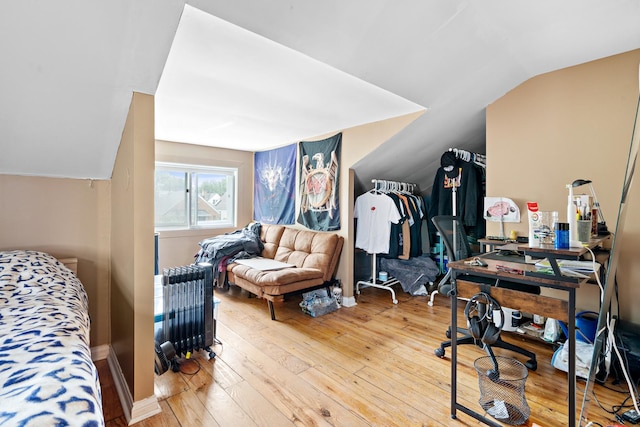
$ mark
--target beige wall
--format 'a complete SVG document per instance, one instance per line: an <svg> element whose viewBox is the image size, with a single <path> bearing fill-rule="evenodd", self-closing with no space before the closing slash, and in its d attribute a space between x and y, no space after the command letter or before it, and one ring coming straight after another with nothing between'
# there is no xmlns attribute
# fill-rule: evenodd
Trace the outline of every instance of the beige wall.
<svg viewBox="0 0 640 427"><path fill-rule="evenodd" d="M170 162L211 166L238 168L238 209L236 226L230 228L195 230L165 231L159 231L159 269L193 263L195 255L199 249L198 242L206 238L229 232L242 227L252 221L253 213L253 153L250 152L163 141L156 141L155 160L161 162Z"/></svg>
<svg viewBox="0 0 640 427"><path fill-rule="evenodd" d="M355 175L351 167L366 155L396 134L425 112L421 111L411 114L343 130L341 177L340 182L341 229L338 233L346 239L341 256L336 275L342 281L344 297L350 297L354 295L355 226L353 216L353 211L355 199L359 194L354 194ZM385 179L381 175L379 179Z"/></svg>
<svg viewBox="0 0 640 427"><path fill-rule="evenodd" d="M351 167L365 156L401 130L425 112L421 111L416 113L367 124L347 129L342 131L342 140L339 191L339 200L341 223L341 229L335 232L344 237L345 241L336 272L336 278L341 281L343 289L343 296L348 298L354 296L354 272L355 230L353 216L354 201L357 196L354 191L356 177ZM339 132L331 133L304 140L306 141L318 141L332 136ZM296 179L296 194L299 194L300 184ZM299 200L296 198L296 216L299 209ZM305 228L301 225L296 224L292 227Z"/></svg>
<svg viewBox="0 0 640 427"><path fill-rule="evenodd" d="M5 175L0 175L0 199L4 200L0 214L0 250L23 249L37 250L47 252L59 258L70 257L78 257L78 275L85 288L89 298L89 309L91 320L91 346L108 344L110 340L109 331L109 267L110 223L110 181L100 181Z"/></svg>
<svg viewBox="0 0 640 427"><path fill-rule="evenodd" d="M253 218L253 152L240 151L161 141L156 141L156 161L198 164L239 168L238 183L238 225L229 229L205 230L159 231L159 268L187 264L193 262L193 257L199 248L198 242L205 238L235 230L251 222ZM340 185L341 229L336 232L346 239L336 275L343 283L345 297L353 296L353 249L354 235L352 218L354 198L353 191L353 173L349 168L365 155L377 147L418 117L422 112L351 128L343 131L342 144ZM305 140L311 141L324 139L338 132L334 132ZM299 183L296 178L296 195L299 190ZM292 227L305 228L295 223Z"/></svg>
<svg viewBox="0 0 640 427"><path fill-rule="evenodd" d="M640 49L630 52L539 76L520 85L487 108L487 195L510 197L519 205L523 221L518 224L505 224L505 233L514 228L521 236L528 233L526 201L537 201L541 210L558 210L561 220L566 220L567 191L565 185L577 179L588 179L592 181L610 230L615 230L621 191L635 116L638 96L638 65L640 61ZM630 191L627 219L621 241L615 244L620 251L618 280L620 284L620 296L622 301L637 301L640 296L640 263L636 262L640 247L640 223L633 220L640 208L638 183ZM580 289L578 297L578 309L598 309L598 293L593 289ZM640 313L633 314L632 304L623 303L621 315L627 320L640 322ZM487 235L498 234L498 223L487 223ZM583 187L577 192L588 193L588 187Z"/></svg>
<svg viewBox="0 0 640 427"><path fill-rule="evenodd" d="M153 218L154 192L154 105L152 96L134 93L115 163L112 177L111 280L111 343L134 401L139 401L154 394L153 306L154 240Z"/></svg>

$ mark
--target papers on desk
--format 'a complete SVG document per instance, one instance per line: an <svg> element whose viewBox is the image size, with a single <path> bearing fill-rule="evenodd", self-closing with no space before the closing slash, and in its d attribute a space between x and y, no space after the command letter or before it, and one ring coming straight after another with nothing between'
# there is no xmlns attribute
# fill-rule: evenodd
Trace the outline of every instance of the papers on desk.
<svg viewBox="0 0 640 427"><path fill-rule="evenodd" d="M563 276L582 278L589 278L589 274L598 272L600 267L600 263L589 261L568 260L562 259L557 261L558 265ZM540 273L554 274L553 270L547 258L535 263L536 271Z"/></svg>

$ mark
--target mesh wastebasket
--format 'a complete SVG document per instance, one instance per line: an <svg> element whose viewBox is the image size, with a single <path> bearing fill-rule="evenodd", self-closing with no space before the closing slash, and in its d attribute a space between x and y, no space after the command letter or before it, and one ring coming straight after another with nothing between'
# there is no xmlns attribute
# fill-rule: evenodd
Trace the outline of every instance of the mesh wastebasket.
<svg viewBox="0 0 640 427"><path fill-rule="evenodd" d="M523 364L512 358L497 356L498 376L495 372L495 367L491 357L482 357L475 360L474 365L479 377L480 398L479 403L486 412L498 421L512 425L519 425L526 422L530 414L530 409L526 401L524 393L526 379L528 375L528 370Z"/></svg>

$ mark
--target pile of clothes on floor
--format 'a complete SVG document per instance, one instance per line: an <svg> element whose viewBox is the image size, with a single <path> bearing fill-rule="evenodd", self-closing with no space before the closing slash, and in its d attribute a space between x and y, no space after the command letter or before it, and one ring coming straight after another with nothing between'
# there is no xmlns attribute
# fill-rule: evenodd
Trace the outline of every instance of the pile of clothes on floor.
<svg viewBox="0 0 640 427"><path fill-rule="evenodd" d="M429 255L416 256L405 260L396 258L380 258L380 269L387 271L389 275L397 279L400 283L403 290L415 296L420 295L428 295L429 291L428 287L432 287L434 282L440 271L433 259Z"/></svg>

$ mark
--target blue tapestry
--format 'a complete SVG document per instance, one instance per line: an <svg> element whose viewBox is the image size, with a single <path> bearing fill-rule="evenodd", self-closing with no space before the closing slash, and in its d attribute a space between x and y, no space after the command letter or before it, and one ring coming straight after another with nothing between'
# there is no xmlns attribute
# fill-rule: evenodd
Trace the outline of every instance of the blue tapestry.
<svg viewBox="0 0 640 427"><path fill-rule="evenodd" d="M254 158L255 171L254 178L254 219L265 224L294 224L295 208L295 201L296 143L277 149L255 153Z"/></svg>
<svg viewBox="0 0 640 427"><path fill-rule="evenodd" d="M307 142L300 142L300 183L299 187L300 199L300 210L297 221L310 229L320 231L332 231L340 229L339 191L339 169L342 133L321 141Z"/></svg>

